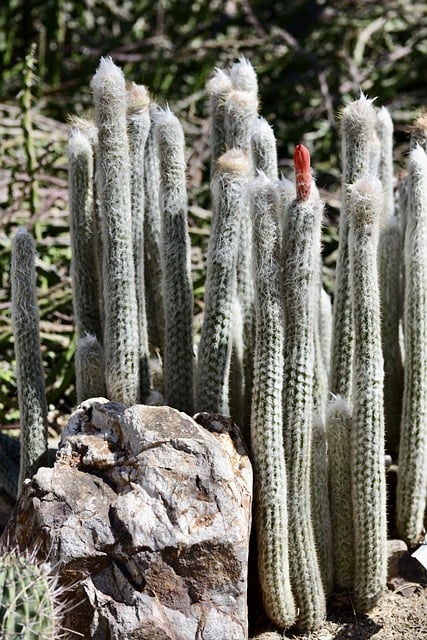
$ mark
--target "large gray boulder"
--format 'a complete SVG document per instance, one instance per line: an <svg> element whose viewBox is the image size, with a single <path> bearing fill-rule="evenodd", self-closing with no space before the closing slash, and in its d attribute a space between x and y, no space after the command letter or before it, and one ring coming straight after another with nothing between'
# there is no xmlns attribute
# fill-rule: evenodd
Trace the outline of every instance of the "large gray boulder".
<svg viewBox="0 0 427 640"><path fill-rule="evenodd" d="M42 468L25 487L16 511L5 532L7 539L23 548L37 546L39 557L49 553L51 563L56 563L61 582L71 584L77 606L66 613L64 625L92 639L185 640L243 640L247 638L247 564L249 541L252 479L251 467L236 428L221 417L201 414L195 420L171 408L137 405L130 408L101 399L93 399L82 404L72 416L63 436L53 468Z"/></svg>

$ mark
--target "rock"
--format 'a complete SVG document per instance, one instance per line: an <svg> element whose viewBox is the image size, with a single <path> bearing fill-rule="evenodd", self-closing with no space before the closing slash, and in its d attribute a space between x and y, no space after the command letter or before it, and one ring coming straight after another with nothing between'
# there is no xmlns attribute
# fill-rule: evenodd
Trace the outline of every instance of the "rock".
<svg viewBox="0 0 427 640"><path fill-rule="evenodd" d="M216 415L209 430L209 416L201 414L203 425L172 408L137 405L129 408L99 398L84 402L71 418L65 430L53 468L42 468L26 486L5 534L10 543L23 548L36 547L38 555L57 564L61 584L79 584L74 588L76 607L66 614L64 625L89 638L131 640L243 640L247 638L247 564L250 524L252 476L250 464L236 429L218 428L221 421Z"/></svg>

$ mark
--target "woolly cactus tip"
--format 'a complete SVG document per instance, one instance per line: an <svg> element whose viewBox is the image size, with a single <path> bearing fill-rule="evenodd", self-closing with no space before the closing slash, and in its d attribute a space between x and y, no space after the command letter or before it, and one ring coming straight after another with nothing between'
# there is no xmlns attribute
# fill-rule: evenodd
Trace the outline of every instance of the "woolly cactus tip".
<svg viewBox="0 0 427 640"><path fill-rule="evenodd" d="M414 147L410 152L409 157L409 164L420 167L420 170L425 170L427 163L427 155L423 147L418 143Z"/></svg>
<svg viewBox="0 0 427 640"><path fill-rule="evenodd" d="M100 58L100 63L91 81L90 85L93 91L98 91L112 87L125 89L125 79L123 71L119 67L115 65L111 57Z"/></svg>
<svg viewBox="0 0 427 640"><path fill-rule="evenodd" d="M258 117L255 121L252 126L252 132L251 134L253 139L257 139L264 135L270 135L274 132L272 126L268 123L266 119L262 117Z"/></svg>
<svg viewBox="0 0 427 640"><path fill-rule="evenodd" d="M222 156L218 157L217 166L219 170L225 171L242 175L248 171L250 165L248 156L245 153L238 149L233 148L227 151Z"/></svg>
<svg viewBox="0 0 427 640"><path fill-rule="evenodd" d="M387 132L391 133L393 130L393 121L390 113L387 107L383 106L378 109L377 114L377 121L378 127Z"/></svg>
<svg viewBox="0 0 427 640"><path fill-rule="evenodd" d="M367 176L357 181L352 188L351 197L351 209L352 215L357 216L361 219L366 219L367 222L371 221L381 214L384 204L384 194L381 182L379 179L373 176Z"/></svg>
<svg viewBox="0 0 427 640"><path fill-rule="evenodd" d="M226 94L232 90L232 83L230 77L224 70L220 68L216 68L212 76L207 83L207 90L210 95L215 95Z"/></svg>
<svg viewBox="0 0 427 640"><path fill-rule="evenodd" d="M243 56L230 69L230 76L234 89L257 94L258 90L258 84L256 72L250 61Z"/></svg>
<svg viewBox="0 0 427 640"><path fill-rule="evenodd" d="M234 89L228 94L226 102L226 110L230 113L234 112L236 113L247 114L256 113L258 106L257 97L253 94L247 91Z"/></svg>
<svg viewBox="0 0 427 640"><path fill-rule="evenodd" d="M335 395L333 399L329 401L326 411L326 415L327 419L332 415L338 413L349 414L350 416L351 411L350 406L348 400L347 400L339 395Z"/></svg>
<svg viewBox="0 0 427 640"><path fill-rule="evenodd" d="M92 153L92 148L88 137L80 128L73 127L70 131L68 139L68 156L74 158L82 154Z"/></svg>
<svg viewBox="0 0 427 640"><path fill-rule="evenodd" d="M273 186L274 184L266 175L263 170L257 170L256 177L251 180L249 184L249 192L252 196L260 189L264 188L268 186Z"/></svg>
<svg viewBox="0 0 427 640"><path fill-rule="evenodd" d="M362 92L360 98L352 102L345 107L342 112L342 125L345 130L354 131L354 135L359 132L362 133L370 129L375 127L377 116L377 111L373 104L374 100L367 98Z"/></svg>
<svg viewBox="0 0 427 640"><path fill-rule="evenodd" d="M295 177L296 191L296 197L298 201L303 202L309 199L311 188L310 154L308 150L303 144L300 144L295 147L294 156Z"/></svg>
<svg viewBox="0 0 427 640"><path fill-rule="evenodd" d="M148 107L150 102L150 98L149 93L147 89L144 85L140 85L132 82L128 90L128 108L131 113L141 111Z"/></svg>
<svg viewBox="0 0 427 640"><path fill-rule="evenodd" d="M427 111L425 111L419 115L414 122L410 130L411 134L416 137L421 136L425 138L427 135Z"/></svg>

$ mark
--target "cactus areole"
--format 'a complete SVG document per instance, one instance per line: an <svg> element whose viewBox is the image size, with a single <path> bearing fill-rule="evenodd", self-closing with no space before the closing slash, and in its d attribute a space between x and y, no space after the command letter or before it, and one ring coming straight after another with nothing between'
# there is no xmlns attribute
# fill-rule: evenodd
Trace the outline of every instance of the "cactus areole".
<svg viewBox="0 0 427 640"><path fill-rule="evenodd" d="M294 154L295 179L296 187L296 194L297 200L301 202L309 200L311 185L310 154L308 150L303 144L300 144L295 147Z"/></svg>

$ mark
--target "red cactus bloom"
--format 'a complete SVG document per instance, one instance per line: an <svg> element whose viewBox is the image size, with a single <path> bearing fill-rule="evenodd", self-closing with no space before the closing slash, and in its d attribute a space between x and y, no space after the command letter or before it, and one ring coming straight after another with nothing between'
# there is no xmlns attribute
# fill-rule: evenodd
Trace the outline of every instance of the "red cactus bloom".
<svg viewBox="0 0 427 640"><path fill-rule="evenodd" d="M294 156L295 177L296 187L296 196L298 201L304 201L308 200L310 194L311 186L310 154L307 148L302 144L300 144L295 147Z"/></svg>

